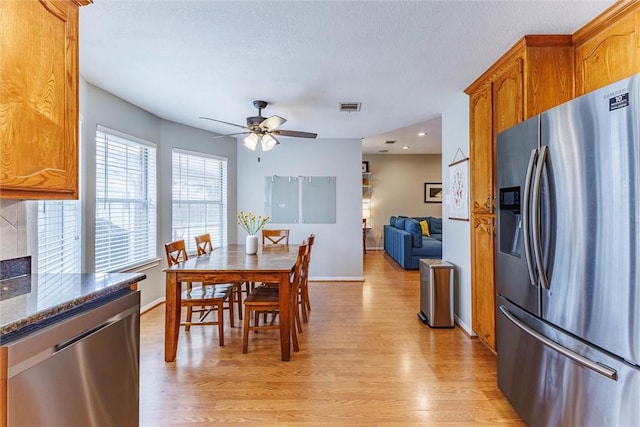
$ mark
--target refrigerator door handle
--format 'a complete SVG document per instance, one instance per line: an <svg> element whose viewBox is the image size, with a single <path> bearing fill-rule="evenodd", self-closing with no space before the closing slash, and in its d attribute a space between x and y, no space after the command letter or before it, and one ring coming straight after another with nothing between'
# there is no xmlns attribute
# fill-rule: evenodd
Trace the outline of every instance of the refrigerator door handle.
<svg viewBox="0 0 640 427"><path fill-rule="evenodd" d="M547 145L540 148L540 153L538 157L535 176L533 184L532 205L532 218L534 259L535 259L539 277L541 282L545 289L549 289L550 285L544 269L544 267L541 247L540 226L540 216L539 212L540 200L540 184L548 149Z"/></svg>
<svg viewBox="0 0 640 427"><path fill-rule="evenodd" d="M613 380L617 382L617 371L611 368L586 358L585 357L566 348L531 328L523 323L511 313L509 311L504 305L500 305L499 308L502 313L516 326L534 338L538 340L547 346L577 363L595 372Z"/></svg>
<svg viewBox="0 0 640 427"><path fill-rule="evenodd" d="M538 150L534 148L531 152L526 174L523 202L522 215L522 224L524 241L523 242L525 257L527 264L527 269L529 276L531 285L537 286L537 281L536 279L531 248L530 219L530 211L529 204L532 178L534 165L536 161Z"/></svg>

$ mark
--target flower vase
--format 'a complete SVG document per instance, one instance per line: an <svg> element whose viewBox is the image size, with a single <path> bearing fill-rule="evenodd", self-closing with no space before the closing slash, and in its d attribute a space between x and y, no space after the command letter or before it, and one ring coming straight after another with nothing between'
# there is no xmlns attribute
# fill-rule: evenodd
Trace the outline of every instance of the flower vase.
<svg viewBox="0 0 640 427"><path fill-rule="evenodd" d="M248 235L246 238L246 254L253 255L257 253L258 249L258 236L256 235Z"/></svg>

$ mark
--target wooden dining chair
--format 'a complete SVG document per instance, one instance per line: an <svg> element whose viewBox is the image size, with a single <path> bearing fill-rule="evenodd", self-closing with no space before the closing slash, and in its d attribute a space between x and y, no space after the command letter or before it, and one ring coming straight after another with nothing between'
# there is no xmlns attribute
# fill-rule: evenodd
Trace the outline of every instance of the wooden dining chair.
<svg viewBox="0 0 640 427"><path fill-rule="evenodd" d="M311 310L309 294L308 287L308 273L312 250L315 239L315 235L311 233L307 240L308 247L308 255L306 258L304 268L304 272L301 283L299 295L299 302L302 319L303 323L308 323L309 313Z"/></svg>
<svg viewBox="0 0 640 427"><path fill-rule="evenodd" d="M289 239L290 229L262 229L262 246L279 245L289 245ZM263 284L250 283L251 290L257 285L269 286L273 286L277 287L279 285L276 283L261 283Z"/></svg>
<svg viewBox="0 0 640 427"><path fill-rule="evenodd" d="M197 256L205 255L213 251L213 247L211 242L210 233L206 233L201 235L195 236L195 240L197 252Z"/></svg>
<svg viewBox="0 0 640 427"><path fill-rule="evenodd" d="M187 282L186 288L181 296L181 306L186 307L187 311L185 320L179 324L185 327L185 331L189 331L191 326L200 325L218 325L219 346L224 346L224 310L223 305L225 301L229 301L233 290L233 285L227 284L213 285L193 286L191 282ZM168 266L173 266L188 259L184 240L179 240L164 244L165 248ZM216 314L216 321L207 321L206 319L213 310ZM233 324L233 305L230 304L231 323ZM194 313L199 314L197 321L193 321L192 317Z"/></svg>
<svg viewBox="0 0 640 427"><path fill-rule="evenodd" d="M196 247L198 256L206 255L213 251L213 247L210 236L210 232L202 235L195 236ZM232 297L228 303L230 305L234 303L236 304L239 318L239 320L243 320L242 305L242 298L243 284L248 285L245 281L232 284L234 288L232 293ZM231 327L234 327L233 318L231 318ZM230 315L234 312L230 309Z"/></svg>
<svg viewBox="0 0 640 427"><path fill-rule="evenodd" d="M279 329L280 325L275 322L275 316L271 321L260 324L259 319L261 313L277 313L279 309L279 289L275 287L257 286L244 301L245 312L244 315L243 338L243 353L247 353L248 349L249 331L257 332L262 330ZM299 351L298 330L301 326L298 304L299 289L302 276L303 265L308 254L309 247L304 241L299 247L296 261L290 283L289 311L290 317L290 325L289 327L294 351ZM250 320L253 313L253 326Z"/></svg>
<svg viewBox="0 0 640 427"><path fill-rule="evenodd" d="M262 229L262 245L269 244L280 244L289 245L289 235L290 229Z"/></svg>

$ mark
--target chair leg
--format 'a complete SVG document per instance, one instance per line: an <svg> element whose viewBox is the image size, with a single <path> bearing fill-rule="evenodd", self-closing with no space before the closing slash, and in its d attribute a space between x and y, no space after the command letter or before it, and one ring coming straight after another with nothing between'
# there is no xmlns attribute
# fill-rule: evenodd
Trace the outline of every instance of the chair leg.
<svg viewBox="0 0 640 427"><path fill-rule="evenodd" d="M188 323L192 322L192 307L190 306L187 307L186 320ZM190 325L187 324L185 327L185 331L188 332L190 329Z"/></svg>
<svg viewBox="0 0 640 427"><path fill-rule="evenodd" d="M310 301L308 289L308 284L305 283L305 284L303 288L303 300L307 311L311 311Z"/></svg>
<svg viewBox="0 0 640 427"><path fill-rule="evenodd" d="M295 324L299 333L301 333L303 332L302 328L302 324L300 314L301 313L297 310L294 311Z"/></svg>
<svg viewBox="0 0 640 427"><path fill-rule="evenodd" d="M223 301L219 301L217 305L218 324L219 340L219 345L222 346L224 345L224 314Z"/></svg>
<svg viewBox="0 0 640 427"><path fill-rule="evenodd" d="M244 319L243 332L243 354L248 352L248 336L249 328L250 308L245 305Z"/></svg>
<svg viewBox="0 0 640 427"><path fill-rule="evenodd" d="M237 307L238 314L239 320L243 320L242 299L242 283L238 283L235 287L235 291Z"/></svg>
<svg viewBox="0 0 640 427"><path fill-rule="evenodd" d="M301 290L299 300L299 311L301 314L303 323L308 323L308 316L307 307L305 303L304 293L305 292Z"/></svg>
<svg viewBox="0 0 640 427"><path fill-rule="evenodd" d="M299 317L295 313L299 312L295 306L295 311L290 309L290 312L293 317L294 318L290 318L290 326L289 326L293 348L295 352L299 352L299 346L297 330L297 325L300 321ZM290 308L294 308L291 305ZM297 306L297 300L296 303Z"/></svg>
<svg viewBox="0 0 640 427"><path fill-rule="evenodd" d="M235 313L234 304L235 300L234 296L234 292L232 292L229 296L228 300L229 312L230 322L230 326L231 328L235 327Z"/></svg>

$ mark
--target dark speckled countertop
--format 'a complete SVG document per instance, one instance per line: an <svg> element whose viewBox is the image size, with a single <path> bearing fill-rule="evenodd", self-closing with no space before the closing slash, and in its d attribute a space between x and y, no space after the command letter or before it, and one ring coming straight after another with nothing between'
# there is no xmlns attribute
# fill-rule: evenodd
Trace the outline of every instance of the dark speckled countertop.
<svg viewBox="0 0 640 427"><path fill-rule="evenodd" d="M78 312L126 292L130 292L130 286L146 278L146 274L130 273L103 274L49 274L33 275L27 274L0 281L0 344L4 344L64 317Z"/></svg>

